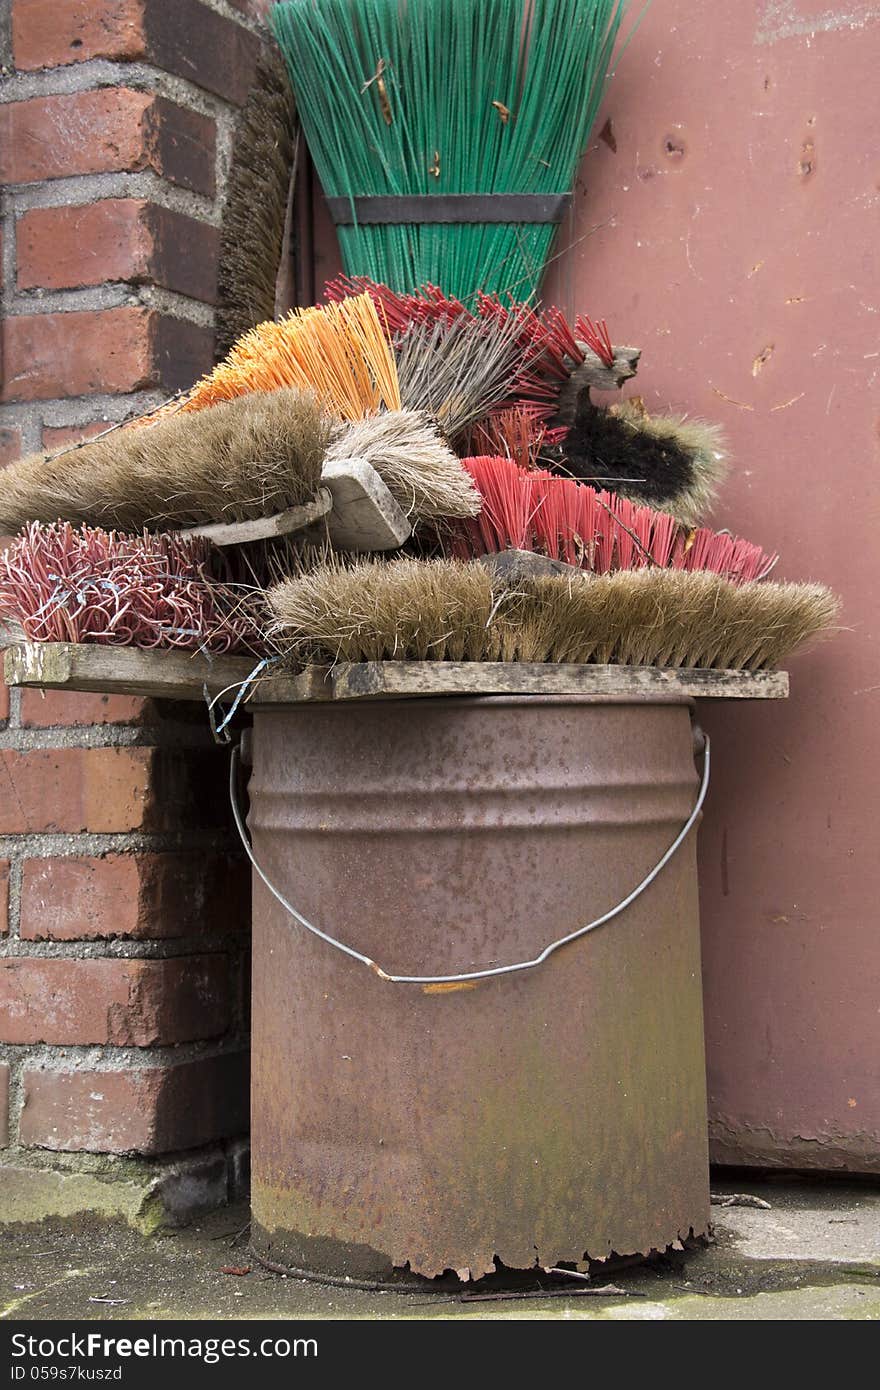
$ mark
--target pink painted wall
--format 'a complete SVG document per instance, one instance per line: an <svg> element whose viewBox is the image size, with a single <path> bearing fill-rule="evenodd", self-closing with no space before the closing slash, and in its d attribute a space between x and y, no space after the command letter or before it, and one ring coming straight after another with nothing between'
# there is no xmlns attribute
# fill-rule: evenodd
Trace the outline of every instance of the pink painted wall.
<svg viewBox="0 0 880 1390"><path fill-rule="evenodd" d="M717 1161L880 1171L880 671L877 616L880 519L880 282L877 258L880 203L880 7L867 0L713 0L653 0L615 76L595 130L610 122L585 159L574 208L545 288L546 300L608 318L615 341L644 346L635 390L652 409L675 408L724 422L734 463L715 521L781 552L780 577L825 580L843 595L846 631L791 663L792 697L785 705L703 706L699 716L713 738L714 783L701 835L701 888L712 1143ZM314 254L317 287L339 267L335 236L317 199Z"/></svg>
<svg viewBox="0 0 880 1390"><path fill-rule="evenodd" d="M711 1124L716 1160L880 1171L880 663L878 659L878 536L880 532L880 279L877 256L880 204L880 8L853 0L834 9L830 0L655 0L619 66L597 128L610 119L612 139L597 141L585 160L568 237L571 247L553 269L545 297L607 317L615 339L645 347L636 386L651 407L672 406L724 422L735 464L715 517L718 523L781 551L780 576L824 580L843 595L846 632L791 663L792 698L785 705L703 707L699 716L713 738L714 780L701 837L701 888Z"/></svg>

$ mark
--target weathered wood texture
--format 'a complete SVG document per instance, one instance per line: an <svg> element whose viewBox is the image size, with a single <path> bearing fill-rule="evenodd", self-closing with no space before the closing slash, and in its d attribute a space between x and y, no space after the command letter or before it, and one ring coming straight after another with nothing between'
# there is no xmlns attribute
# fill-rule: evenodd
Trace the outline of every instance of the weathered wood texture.
<svg viewBox="0 0 880 1390"><path fill-rule="evenodd" d="M335 548L368 552L395 549L411 535L410 523L378 473L365 459L351 458L337 461L325 461L322 473L322 483L332 493L333 507L328 519L330 538Z"/></svg>
<svg viewBox="0 0 880 1390"><path fill-rule="evenodd" d="M376 470L366 460L354 458L325 462L322 474L322 485L313 501L270 516L233 523L211 523L185 529L184 535L206 537L219 547L238 545L304 530L325 518L331 541L336 548L367 552L398 548L411 534L410 523Z"/></svg>
<svg viewBox="0 0 880 1390"><path fill-rule="evenodd" d="M333 505L333 498L328 488L320 488L314 501L272 515L236 523L212 523L188 528L180 534L187 536L196 536L209 539L219 547L243 544L296 532L312 525L329 513Z"/></svg>
<svg viewBox="0 0 880 1390"><path fill-rule="evenodd" d="M598 700L688 700L696 697L750 699L785 698L788 693L788 675L783 672L755 672L667 669L643 667L525 663L376 662L341 664L331 669L311 668L312 688L306 698L343 700L373 698L426 697L444 695L534 694L575 695ZM255 704L284 703L289 697L283 676L267 680L254 695Z"/></svg>
<svg viewBox="0 0 880 1390"><path fill-rule="evenodd" d="M666 669L649 667L507 663L376 662L309 668L296 675L264 675L255 682L250 698L256 704L453 695L526 694L577 695L596 700L782 699L789 695L788 673ZM257 659L245 656L208 656L183 652L77 644L19 644L6 650L5 675L8 685L145 695L175 699L201 700L205 687L212 696L238 686L252 674Z"/></svg>
<svg viewBox="0 0 880 1390"><path fill-rule="evenodd" d="M213 657L179 651L62 643L25 643L8 648L3 662L7 685L95 692L124 693L161 698L200 700L206 687L212 696L247 677L256 663L256 658L223 656Z"/></svg>
<svg viewBox="0 0 880 1390"><path fill-rule="evenodd" d="M580 341L579 345L585 354L584 362L576 368L573 377L578 390L586 386L603 390L619 389L622 384L636 374L641 354L641 349L632 347L614 347L614 359L611 365L604 363L586 343Z"/></svg>

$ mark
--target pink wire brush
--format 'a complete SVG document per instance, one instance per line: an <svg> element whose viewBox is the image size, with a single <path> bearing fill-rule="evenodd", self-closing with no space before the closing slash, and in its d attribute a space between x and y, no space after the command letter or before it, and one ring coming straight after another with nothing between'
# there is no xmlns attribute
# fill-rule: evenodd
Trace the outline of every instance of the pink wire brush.
<svg viewBox="0 0 880 1390"><path fill-rule="evenodd" d="M0 620L20 626L27 640L175 648L221 653L239 650L260 651L257 597L251 590L218 582L211 574L211 546L206 540L167 534L128 535L67 523L43 524L35 522L27 526L0 558Z"/></svg>

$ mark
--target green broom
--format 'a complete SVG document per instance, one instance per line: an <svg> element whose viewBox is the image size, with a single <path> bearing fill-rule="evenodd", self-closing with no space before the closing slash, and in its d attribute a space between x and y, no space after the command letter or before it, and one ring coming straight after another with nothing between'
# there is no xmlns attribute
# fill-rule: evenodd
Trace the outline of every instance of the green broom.
<svg viewBox="0 0 880 1390"><path fill-rule="evenodd" d="M286 0L273 8L270 21L288 65L302 125L338 230L345 269L408 292L426 283L440 284L448 295L471 300L477 290L528 298L539 285L556 226L570 204L570 190L599 105L626 0Z"/></svg>

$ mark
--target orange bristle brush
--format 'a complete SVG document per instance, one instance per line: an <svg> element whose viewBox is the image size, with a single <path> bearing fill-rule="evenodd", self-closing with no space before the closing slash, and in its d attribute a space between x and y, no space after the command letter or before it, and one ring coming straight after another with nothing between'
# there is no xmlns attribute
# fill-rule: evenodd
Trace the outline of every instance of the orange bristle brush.
<svg viewBox="0 0 880 1390"><path fill-rule="evenodd" d="M395 357L373 301L366 293L324 307L295 310L281 320L262 322L239 339L223 361L193 387L183 402L170 404L165 411L195 412L252 392L269 392L285 386L312 391L323 407L345 421L360 420L383 409L400 410L401 400ZM160 410L138 422L148 427L165 413Z"/></svg>
<svg viewBox="0 0 880 1390"><path fill-rule="evenodd" d="M690 531L669 514L633 504L626 499L540 470L526 471L503 457L477 456L462 460L484 501L477 518L456 521L447 544L454 558L465 559L509 549L532 551L596 573L656 566L687 571L709 571L738 583L766 578L778 558L749 541L703 528Z"/></svg>

